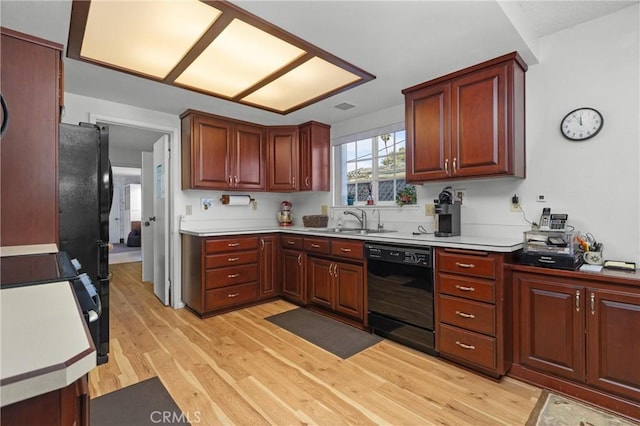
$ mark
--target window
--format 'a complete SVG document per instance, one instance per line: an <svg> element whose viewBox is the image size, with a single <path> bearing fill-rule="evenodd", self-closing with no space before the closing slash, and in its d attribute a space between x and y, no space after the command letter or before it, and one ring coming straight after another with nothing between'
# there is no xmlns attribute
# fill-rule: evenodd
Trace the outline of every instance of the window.
<svg viewBox="0 0 640 426"><path fill-rule="evenodd" d="M334 146L334 161L336 173L336 186L335 203L340 206L349 204L360 205L366 204L370 195L376 205L395 205L396 196L405 186L405 165L406 133L403 129L397 129L373 131L366 135L359 135L338 140L339 145ZM353 198L353 203L348 199Z"/></svg>

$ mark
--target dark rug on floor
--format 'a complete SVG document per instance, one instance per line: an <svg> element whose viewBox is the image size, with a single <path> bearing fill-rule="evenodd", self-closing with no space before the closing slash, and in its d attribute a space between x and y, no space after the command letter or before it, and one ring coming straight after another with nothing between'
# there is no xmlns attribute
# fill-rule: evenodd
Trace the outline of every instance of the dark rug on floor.
<svg viewBox="0 0 640 426"><path fill-rule="evenodd" d="M113 248L110 253L119 253L136 251L140 251L141 247L140 246L132 247L125 245L127 244L117 243L113 243Z"/></svg>
<svg viewBox="0 0 640 426"><path fill-rule="evenodd" d="M344 359L348 358L369 347L383 340L381 337L369 333L303 308L299 308L271 316L265 319L294 334Z"/></svg>
<svg viewBox="0 0 640 426"><path fill-rule="evenodd" d="M178 407L157 376L149 379L90 400L90 425L95 426L128 426L153 425L169 423L173 425L188 425L188 413L184 414Z"/></svg>

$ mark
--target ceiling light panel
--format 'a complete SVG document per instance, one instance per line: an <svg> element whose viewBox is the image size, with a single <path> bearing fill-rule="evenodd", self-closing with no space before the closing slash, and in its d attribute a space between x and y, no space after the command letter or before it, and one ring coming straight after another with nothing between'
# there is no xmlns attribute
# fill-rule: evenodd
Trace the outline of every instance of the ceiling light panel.
<svg viewBox="0 0 640 426"><path fill-rule="evenodd" d="M222 32L203 52L175 81L179 84L194 87L225 96L232 97L255 85L262 80L306 53L305 51L287 42L235 18Z"/></svg>
<svg viewBox="0 0 640 426"><path fill-rule="evenodd" d="M220 10L196 0L183 0L166 2L101 0L90 3L80 55L85 58L162 79L169 73L221 14Z"/></svg>
<svg viewBox="0 0 640 426"><path fill-rule="evenodd" d="M339 89L345 86L353 84L362 78L319 57L315 57L242 99L244 102L270 108L283 112Z"/></svg>

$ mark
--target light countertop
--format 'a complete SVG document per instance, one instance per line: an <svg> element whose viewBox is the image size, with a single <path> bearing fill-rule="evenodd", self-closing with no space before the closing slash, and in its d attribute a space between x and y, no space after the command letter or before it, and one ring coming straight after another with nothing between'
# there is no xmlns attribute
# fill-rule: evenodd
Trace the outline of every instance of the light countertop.
<svg viewBox="0 0 640 426"><path fill-rule="evenodd" d="M402 232L404 231L367 234L331 232L328 228L285 227L262 227L238 229L205 229L183 225L180 233L200 237L206 237L230 235L248 235L264 233L293 233L297 234L362 240L380 243L403 244L422 246L444 247L497 252L513 252L519 250L523 245L522 237L518 238L498 237L465 236L449 237L436 237L432 234L423 234L415 235L411 232Z"/></svg>
<svg viewBox="0 0 640 426"><path fill-rule="evenodd" d="M4 406L68 386L86 374L96 366L96 351L92 339L70 282L65 281L0 289L0 404ZM58 251L54 244L32 246L2 247L2 256L53 253Z"/></svg>

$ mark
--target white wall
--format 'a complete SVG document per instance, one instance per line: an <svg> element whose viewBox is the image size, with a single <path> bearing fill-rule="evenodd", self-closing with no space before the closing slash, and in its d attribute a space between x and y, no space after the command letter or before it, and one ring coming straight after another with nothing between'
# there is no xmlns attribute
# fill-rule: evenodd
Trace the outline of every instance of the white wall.
<svg viewBox="0 0 640 426"><path fill-rule="evenodd" d="M504 178L468 181L453 181L453 187L467 189L467 200L462 209L462 233L469 235L520 235L528 226L521 214L510 212L510 197L517 193L529 220L537 221L543 207L569 214L570 224L582 232L590 232L605 245L605 258L630 260L640 264L640 175L639 124L640 110L639 5L540 39L541 63L530 67L526 75L526 115L527 179ZM570 142L562 137L559 130L560 121L567 112L582 106L592 106L604 115L604 129L593 139L580 143ZM431 202L446 183L427 183L417 189L419 208L382 209L382 217L389 227L415 227L421 223L430 231L433 220L424 216L424 203ZM384 111L332 126L332 139L403 120L404 110L402 104ZM535 201L538 194L544 194L548 201L543 204ZM327 202L330 198L317 195L313 203Z"/></svg>

